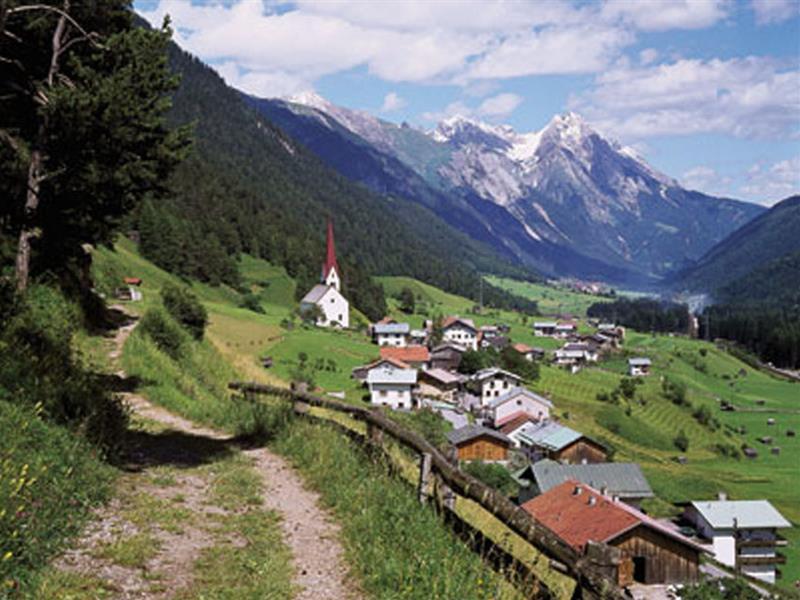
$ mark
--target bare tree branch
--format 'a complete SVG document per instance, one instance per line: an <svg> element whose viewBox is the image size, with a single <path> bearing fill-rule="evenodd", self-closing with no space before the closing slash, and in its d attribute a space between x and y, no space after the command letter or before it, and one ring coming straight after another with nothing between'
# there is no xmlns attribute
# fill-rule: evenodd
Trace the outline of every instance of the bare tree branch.
<svg viewBox="0 0 800 600"><path fill-rule="evenodd" d="M38 10L53 12L60 15L61 19L65 19L85 37L96 37L98 34L88 32L76 21L68 14L68 3L65 3L66 9L61 9L57 7L41 4L25 5L10 9L7 9L7 14L11 15L24 12ZM7 0L0 0L0 2L4 2Z"/></svg>

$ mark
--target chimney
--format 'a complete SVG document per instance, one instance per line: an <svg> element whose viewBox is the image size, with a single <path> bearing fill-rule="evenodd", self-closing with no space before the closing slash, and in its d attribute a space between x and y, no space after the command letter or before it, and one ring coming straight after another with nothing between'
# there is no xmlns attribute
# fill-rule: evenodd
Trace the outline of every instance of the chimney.
<svg viewBox="0 0 800 600"><path fill-rule="evenodd" d="M608 489L606 485L602 485L600 489L600 493L604 496L606 496L608 492Z"/></svg>
<svg viewBox="0 0 800 600"><path fill-rule="evenodd" d="M594 495L590 495L588 499L587 503L589 506L593 506L596 504L597 500L595 496Z"/></svg>
<svg viewBox="0 0 800 600"><path fill-rule="evenodd" d="M577 485L576 485L573 491L573 495L576 496L580 495L582 491L581 487Z"/></svg>
<svg viewBox="0 0 800 600"><path fill-rule="evenodd" d="M719 501L727 501L727 496L726 492L722 491L719 491L717 495Z"/></svg>

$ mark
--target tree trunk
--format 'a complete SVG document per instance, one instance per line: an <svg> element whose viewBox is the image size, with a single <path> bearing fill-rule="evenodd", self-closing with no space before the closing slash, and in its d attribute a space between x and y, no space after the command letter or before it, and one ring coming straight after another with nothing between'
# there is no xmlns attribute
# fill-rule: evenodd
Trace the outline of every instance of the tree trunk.
<svg viewBox="0 0 800 600"><path fill-rule="evenodd" d="M48 118L44 116L39 126L30 159L27 180L27 191L22 225L19 237L16 259L16 279L18 291L23 292L27 289L30 271L31 242L37 235L36 229L34 225L35 217L40 201L40 189L44 172L44 154L43 150L48 134ZM64 13L60 16L52 38L52 51L50 65L48 72L46 87L52 89L59 67L59 60L66 27L66 14L69 9L69 1L65 0L64 5Z"/></svg>

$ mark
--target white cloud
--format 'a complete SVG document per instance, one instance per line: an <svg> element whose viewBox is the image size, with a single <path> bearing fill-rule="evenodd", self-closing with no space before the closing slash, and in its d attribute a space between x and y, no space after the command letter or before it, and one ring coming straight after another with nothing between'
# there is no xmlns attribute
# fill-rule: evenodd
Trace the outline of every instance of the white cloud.
<svg viewBox="0 0 800 600"><path fill-rule="evenodd" d="M648 0L644 1L626 0L608 0L603 7L602 12L605 17L611 20L619 19L642 30L649 31L661 31L671 29L698 29L708 27L725 18L732 3L728 0Z"/></svg>
<svg viewBox="0 0 800 600"><path fill-rule="evenodd" d="M729 176L719 174L715 169L704 165L701 165L688 170L681 176L680 181L681 185L688 189L700 191L711 195L720 196L726 196L730 197L732 193L731 187L734 182L733 178Z"/></svg>
<svg viewBox="0 0 800 600"><path fill-rule="evenodd" d="M775 60L759 56L724 60L679 60L673 63L639 67L624 66L611 69L596 78L594 88L584 94L570 99L571 107L582 112L601 127L623 138L634 139L655 135L677 135L714 132L749 138L797 138L800 134L800 68L788 67Z"/></svg>
<svg viewBox="0 0 800 600"><path fill-rule="evenodd" d="M800 2L797 0L752 0L751 4L755 15L756 23L760 25L779 23L800 15Z"/></svg>
<svg viewBox="0 0 800 600"><path fill-rule="evenodd" d="M584 73L596 72L606 67L624 46L632 42L634 38L630 33L620 29L604 26L582 25L568 28L552 27L533 32L526 32L507 37L490 49L470 66L465 75L465 79L487 79L516 77L530 75Z"/></svg>
<svg viewBox="0 0 800 600"><path fill-rule="evenodd" d="M768 167L758 163L754 165L748 170L746 183L739 188L741 196L764 204L770 205L791 195L800 193L800 155L777 162Z"/></svg>
<svg viewBox="0 0 800 600"><path fill-rule="evenodd" d="M642 65L647 65L651 64L657 60L659 56L659 52L653 48L646 48L639 53L639 60Z"/></svg>
<svg viewBox="0 0 800 600"><path fill-rule="evenodd" d="M381 108L381 112L390 112L398 110L406 106L406 101L395 92L388 92L384 98L383 103Z"/></svg>
<svg viewBox="0 0 800 600"><path fill-rule="evenodd" d="M503 118L507 117L520 105L523 100L521 96L511 93L502 93L484 100L478 108L477 113L482 116L489 118Z"/></svg>

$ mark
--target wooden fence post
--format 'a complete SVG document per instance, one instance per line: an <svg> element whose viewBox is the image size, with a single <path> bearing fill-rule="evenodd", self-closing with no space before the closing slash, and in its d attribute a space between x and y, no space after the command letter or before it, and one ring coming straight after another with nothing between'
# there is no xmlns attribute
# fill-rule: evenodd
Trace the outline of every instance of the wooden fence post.
<svg viewBox="0 0 800 600"><path fill-rule="evenodd" d="M377 426L370 422L367 422L367 438L368 442L376 447L381 448L383 441L383 430Z"/></svg>
<svg viewBox="0 0 800 600"><path fill-rule="evenodd" d="M431 473L432 455L429 453L422 453L420 456L419 479L418 490L418 498L420 503L423 504L427 501L429 482Z"/></svg>

